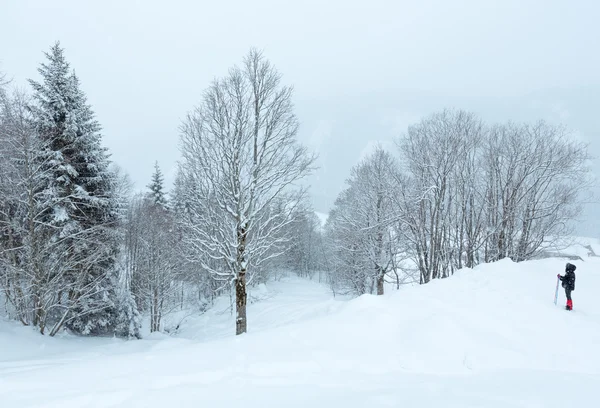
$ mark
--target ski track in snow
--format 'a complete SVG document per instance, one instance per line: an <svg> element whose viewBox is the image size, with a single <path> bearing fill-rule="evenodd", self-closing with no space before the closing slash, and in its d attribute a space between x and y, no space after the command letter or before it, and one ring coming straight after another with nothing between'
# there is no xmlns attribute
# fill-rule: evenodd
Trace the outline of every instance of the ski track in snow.
<svg viewBox="0 0 600 408"><path fill-rule="evenodd" d="M556 274L564 272L565 259L549 259L516 264L506 260L457 272L453 277L421 286L405 287L398 291L388 288L385 297L367 295L351 300L333 297L325 285L291 277L252 290L251 297L258 300L248 306L249 333L234 337L234 317L227 311L228 299L222 299L204 315L186 318L176 337L154 334L140 341L62 336L55 338L44 337L15 323L0 321L0 408L25 407L247 407L412 407L597 407L600 372L600 258L586 258L578 263L573 312L564 311L564 291L560 290L558 307L553 304Z"/></svg>

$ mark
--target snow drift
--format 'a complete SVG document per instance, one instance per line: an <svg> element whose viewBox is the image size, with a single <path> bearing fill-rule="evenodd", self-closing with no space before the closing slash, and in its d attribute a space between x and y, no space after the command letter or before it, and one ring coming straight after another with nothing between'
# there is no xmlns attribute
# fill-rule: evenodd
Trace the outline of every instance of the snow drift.
<svg viewBox="0 0 600 408"><path fill-rule="evenodd" d="M349 301L332 298L325 286L291 277L261 289L262 300L249 305L249 334L233 337L233 317L218 307L202 316L186 320L177 338L157 334L136 342L111 339L47 338L12 323L0 323L0 399L2 407L242 407L399 407L596 407L598 400L596 389L600 381L600 303L597 294L600 289L600 258L590 257L576 263L577 280L573 312L564 311L564 290L560 292L558 307L553 303L556 274L564 272L565 259L546 259L516 264L507 260L457 272L453 277L421 286L405 287L381 297L366 295Z"/></svg>

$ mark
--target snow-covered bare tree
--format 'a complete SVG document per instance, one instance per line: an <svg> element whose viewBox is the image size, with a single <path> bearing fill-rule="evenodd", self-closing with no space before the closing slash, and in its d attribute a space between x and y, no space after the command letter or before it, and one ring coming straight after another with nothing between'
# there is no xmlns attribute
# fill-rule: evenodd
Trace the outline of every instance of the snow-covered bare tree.
<svg viewBox="0 0 600 408"><path fill-rule="evenodd" d="M9 82L6 78L6 74L4 72L0 71L0 94L5 94L6 90L5 88L6 86Z"/></svg>
<svg viewBox="0 0 600 408"><path fill-rule="evenodd" d="M486 244L485 259L491 261L509 257L517 261L529 259L537 254L549 240L570 233L572 222L581 210L582 197L589 185L589 157L586 144L574 140L564 127L540 122L532 125L527 124L519 125L511 124L495 126L491 130L484 154L484 171L486 175L487 227L489 238Z"/></svg>
<svg viewBox="0 0 600 408"><path fill-rule="evenodd" d="M383 296L385 277L392 272L397 272L398 260L403 237L397 233L396 227L399 222L399 213L395 198L398 178L398 164L391 154L379 147L373 153L352 169L347 188L338 197L328 219L327 234L333 262L336 266L332 271L335 275L331 280L338 290L348 290L356 294L375 293Z"/></svg>
<svg viewBox="0 0 600 408"><path fill-rule="evenodd" d="M283 268L292 271L301 277L306 277L311 278L320 270L322 262L322 240L320 228L320 220L309 204L298 206L292 216L292 222L285 228L284 233L288 237L292 236L295 238L289 242L289 248L281 259Z"/></svg>
<svg viewBox="0 0 600 408"><path fill-rule="evenodd" d="M369 292L369 266L356 240L356 233L353 223L349 222L343 211L353 207L347 203L354 201L353 194L356 190L346 189L339 194L328 217L325 227L326 256L329 262L328 269L329 283L334 293L361 295Z"/></svg>
<svg viewBox="0 0 600 408"><path fill-rule="evenodd" d="M43 188L47 173L38 159L42 148L42 143L31 123L31 117L28 111L29 99L22 93L16 92L11 96L6 94L0 95L0 169L3 176L0 180L0 228L2 232L0 240L0 284L6 300L11 304L15 317L25 325L36 324L43 330L45 318L43 310L38 306L45 293L52 293L55 289L44 275L44 269L54 249L48 238L48 229L44 227L42 220L43 214L48 209L42 206L38 197Z"/></svg>
<svg viewBox="0 0 600 408"><path fill-rule="evenodd" d="M411 242L414 250L414 261L419 266L421 283L428 283L431 279L447 277L452 273L457 264L456 260L462 258L466 244L472 253L477 243L472 241L479 236L478 226L468 224L474 221L466 218L477 215L477 204L473 201L477 195L474 189L477 185L473 183L474 171L469 167L476 156L475 150L481 131L480 121L472 114L462 111L446 110L440 113L433 114L416 125L410 126L407 133L399 142L406 177L402 178L398 194L407 240ZM467 186L459 185L466 182Z"/></svg>
<svg viewBox="0 0 600 408"><path fill-rule="evenodd" d="M133 200L129 222L130 234L134 235L131 240L133 244L128 250L132 251L131 261L133 265L131 288L141 310L146 311L150 314L150 332L161 331L162 318L176 305L173 299L177 292L178 288L175 284L176 264L173 240L173 224L171 215L165 208L158 205L147 196L138 196Z"/></svg>
<svg viewBox="0 0 600 408"><path fill-rule="evenodd" d="M186 177L185 173L179 165L170 195L169 209L170 207L174 221L174 238L177 242L174 246L175 256L177 260L177 276L181 290L179 297L181 308L185 304L197 310L204 310L211 305L218 296L223 294L222 282L216 281L210 273L203 267L199 257L194 252L196 251L188 238L193 234L191 226L196 225L196 211L192 211L193 203L197 201L199 196L195 191L195 183Z"/></svg>
<svg viewBox="0 0 600 408"><path fill-rule="evenodd" d="M487 135L487 127L475 115L467 113L458 114L458 119L455 124L455 131L461 135L462 146L459 159L451 175L452 193L449 197L450 203L450 236L451 258L453 269L459 269L465 266L471 268L479 263L481 250L486 238L485 231L485 181L482 175L482 152Z"/></svg>
<svg viewBox="0 0 600 408"><path fill-rule="evenodd" d="M135 196L130 204L126 222L126 241L125 249L128 274L131 278L130 287L140 310L150 314L150 332L162 330L162 318L176 307L175 299L179 287L176 283L177 278L178 264L176 253L177 239L173 214L168 208L163 184L162 173L156 164L155 170L147 193Z"/></svg>
<svg viewBox="0 0 600 408"><path fill-rule="evenodd" d="M129 205L132 199L131 195L133 185L129 177L120 167L113 163L111 167L111 170L115 176L115 196L119 202L118 208L120 209L118 217L119 223L119 252L116 263L118 285L117 286L115 326L114 331L117 336L128 338L141 338L140 330L142 323L142 318L137 305L132 289L132 282L131 253L129 249L128 243L131 242L129 219Z"/></svg>
<svg viewBox="0 0 600 408"><path fill-rule="evenodd" d="M408 133L400 142L405 167L398 195L407 240L412 242L415 262L421 271L421 283L448 276L457 268L472 267L483 260L487 262L509 257L517 262L534 257L552 237L564 235L580 210L581 194L588 184L587 145L573 140L563 127L550 125L543 122L535 124L485 126L471 113L447 110L433 115L409 128Z"/></svg>
<svg viewBox="0 0 600 408"><path fill-rule="evenodd" d="M185 120L182 127L181 149L183 157L182 169L194 186L190 193L194 195L192 206L194 224L188 237L200 263L217 278L235 285L236 299L236 334L247 332L246 300L246 285L251 280L252 269L279 253L273 248L284 247L278 239L273 238L288 222L295 203L300 202L305 190L295 188L295 183L308 174L315 159L296 140L298 121L293 111L291 87L281 86L281 76L270 62L258 51L252 49L244 60L243 67L233 67L227 76L217 80L206 90L202 102ZM289 205L283 207L285 212L276 214L272 210L274 202L285 198Z"/></svg>

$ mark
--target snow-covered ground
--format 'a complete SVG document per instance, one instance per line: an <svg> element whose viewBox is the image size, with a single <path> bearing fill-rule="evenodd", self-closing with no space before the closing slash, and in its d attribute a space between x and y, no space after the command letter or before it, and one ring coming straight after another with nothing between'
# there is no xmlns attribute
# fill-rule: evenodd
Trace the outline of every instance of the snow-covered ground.
<svg viewBox="0 0 600 408"><path fill-rule="evenodd" d="M351 300L333 298L324 285L290 277L254 291L253 297L261 299L249 305L249 334L233 337L233 317L225 311L226 300L202 316L185 318L176 336L154 335L139 341L67 337L45 338L12 322L0 322L0 408L25 407L284 407L411 407L578 407L598 407L600 398L600 258L587 257L582 261L574 262L578 267L573 313L563 310L564 293L561 289L558 307L553 304L556 274L564 272L565 259L547 259L516 264L504 261L458 272L454 277L422 286L406 287L382 297L366 296Z"/></svg>

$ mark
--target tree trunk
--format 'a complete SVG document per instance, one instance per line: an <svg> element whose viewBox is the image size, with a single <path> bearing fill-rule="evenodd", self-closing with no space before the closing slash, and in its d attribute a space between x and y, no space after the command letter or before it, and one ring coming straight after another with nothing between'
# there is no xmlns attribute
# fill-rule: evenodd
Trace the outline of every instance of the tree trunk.
<svg viewBox="0 0 600 408"><path fill-rule="evenodd" d="M236 298L236 336L247 332L247 328L246 307L247 303L246 282L246 271L247 265L245 257L246 236L247 230L244 226L238 229L238 261L240 268L235 284Z"/></svg>
<svg viewBox="0 0 600 408"><path fill-rule="evenodd" d="M52 337L53 337L57 334L64 324L70 311L69 308L63 315L60 320L60 321L55 324L51 331L49 335Z"/></svg>
<svg viewBox="0 0 600 408"><path fill-rule="evenodd" d="M241 270L238 275L236 282L236 335L238 335L246 332L247 330L246 305L247 301L246 284L246 270Z"/></svg>
<svg viewBox="0 0 600 408"><path fill-rule="evenodd" d="M377 276L377 295L383 295L384 293L384 275L381 273L380 272Z"/></svg>
<svg viewBox="0 0 600 408"><path fill-rule="evenodd" d="M33 303L34 307L33 316L33 325L38 327L41 334L43 335L45 330L45 311L43 308L42 295L40 294L41 290L36 280L33 286Z"/></svg>
<svg viewBox="0 0 600 408"><path fill-rule="evenodd" d="M376 212L376 221L377 225L376 246L375 252L376 264L376 287L377 295L384 295L384 278L385 274L381 265L382 261L383 250L383 236L382 215L383 195L382 191L377 193Z"/></svg>
<svg viewBox="0 0 600 408"><path fill-rule="evenodd" d="M159 303L158 294L158 289L155 287L153 290L152 295L151 318L151 332L154 332L159 331L159 306L158 301Z"/></svg>

